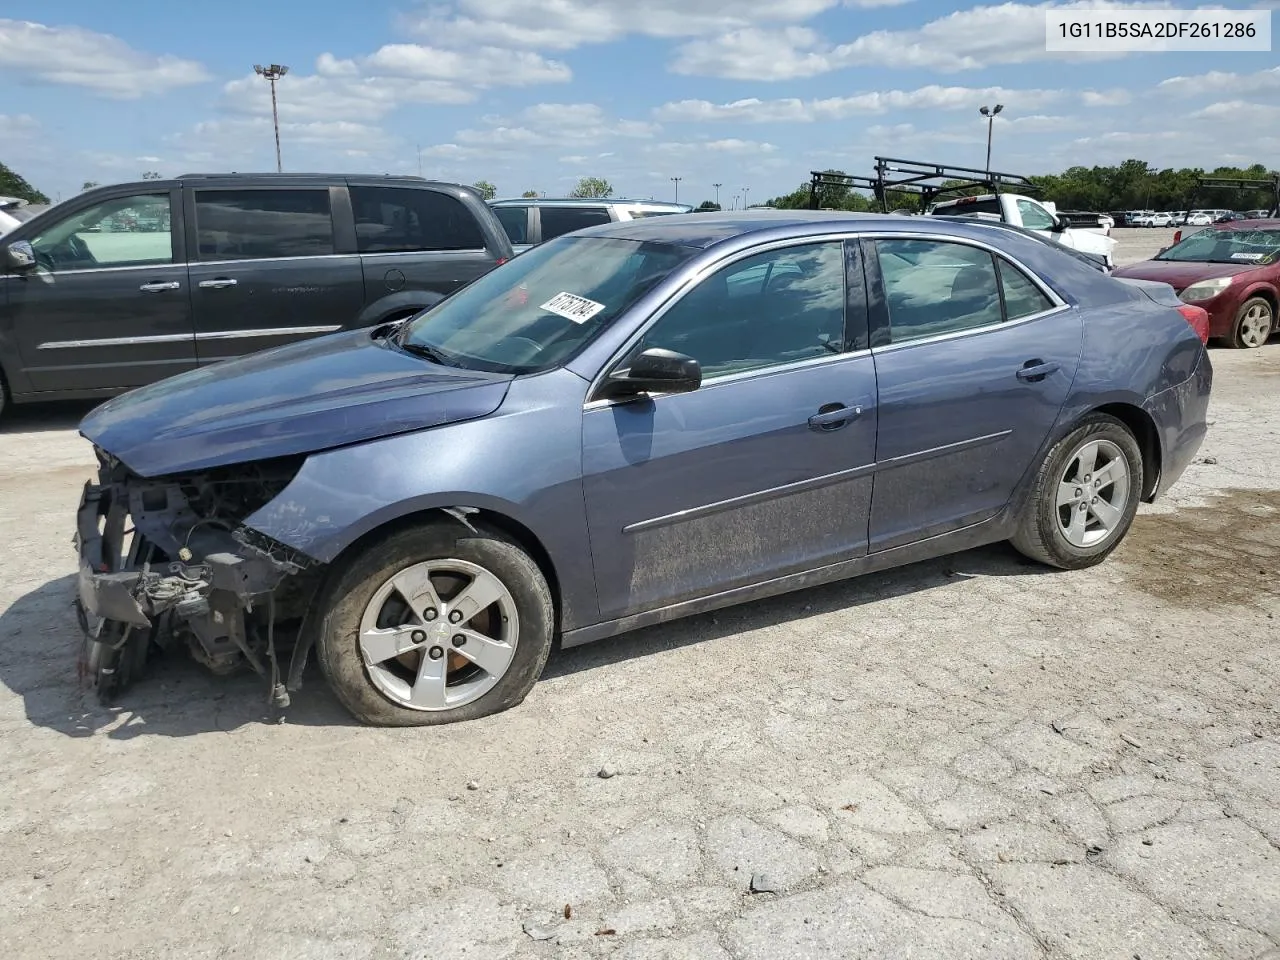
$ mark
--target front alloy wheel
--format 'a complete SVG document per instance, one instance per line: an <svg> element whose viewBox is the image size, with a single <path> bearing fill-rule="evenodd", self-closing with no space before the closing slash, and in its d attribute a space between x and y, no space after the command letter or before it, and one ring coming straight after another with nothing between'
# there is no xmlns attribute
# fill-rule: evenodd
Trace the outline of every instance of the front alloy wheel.
<svg viewBox="0 0 1280 960"><path fill-rule="evenodd" d="M1246 301L1239 310L1231 338L1231 345L1238 348L1257 348L1266 343L1274 329L1274 314L1269 302L1261 297L1255 297Z"/></svg>
<svg viewBox="0 0 1280 960"><path fill-rule="evenodd" d="M376 725L404 726L439 724L480 717L519 704L531 690L548 657L554 633L553 603L545 576L524 549L501 532L443 519L403 530L373 542L342 563L324 589L316 639L317 658L335 694L357 719Z"/></svg>

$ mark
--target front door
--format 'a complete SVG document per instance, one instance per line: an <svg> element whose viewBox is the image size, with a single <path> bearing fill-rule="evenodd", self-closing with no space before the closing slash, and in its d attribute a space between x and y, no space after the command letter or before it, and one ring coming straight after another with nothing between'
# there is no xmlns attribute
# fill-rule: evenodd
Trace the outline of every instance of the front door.
<svg viewBox="0 0 1280 960"><path fill-rule="evenodd" d="M93 392L141 386L195 366L195 356L187 272L182 252L178 190L163 189L146 193L128 193L84 205L28 236L36 255L37 269L5 275L10 316L26 378L31 390Z"/></svg>
<svg viewBox="0 0 1280 960"><path fill-rule="evenodd" d="M613 618L865 554L877 420L875 368L865 345L865 297L856 245L849 247L851 285L846 293L844 244L834 241L786 247L740 259L703 280L657 319L627 357L652 346L673 349L700 360L704 384L692 393L623 402L591 401L583 415L584 485L602 616Z"/></svg>
<svg viewBox="0 0 1280 960"><path fill-rule="evenodd" d="M933 536L991 518L1006 505L1056 421L1074 378L1082 347L1082 323L1078 312L1061 304L1012 263L973 245L929 240L883 239L874 241L872 283L884 292L874 297L875 358L879 384L880 426L870 532L872 552Z"/></svg>
<svg viewBox="0 0 1280 960"><path fill-rule="evenodd" d="M195 222L191 230L194 252L189 266L198 361L205 364L338 330L355 324L363 303L363 276L356 252L337 253L330 188L319 186L282 186L265 188L195 189L187 204Z"/></svg>

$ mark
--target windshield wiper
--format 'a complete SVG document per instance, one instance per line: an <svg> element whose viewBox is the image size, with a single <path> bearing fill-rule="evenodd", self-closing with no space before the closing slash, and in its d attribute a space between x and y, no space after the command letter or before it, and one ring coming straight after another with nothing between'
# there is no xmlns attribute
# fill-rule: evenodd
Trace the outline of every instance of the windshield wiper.
<svg viewBox="0 0 1280 960"><path fill-rule="evenodd" d="M397 344L405 351L439 365L455 367L459 365L455 359L436 348L400 339Z"/></svg>

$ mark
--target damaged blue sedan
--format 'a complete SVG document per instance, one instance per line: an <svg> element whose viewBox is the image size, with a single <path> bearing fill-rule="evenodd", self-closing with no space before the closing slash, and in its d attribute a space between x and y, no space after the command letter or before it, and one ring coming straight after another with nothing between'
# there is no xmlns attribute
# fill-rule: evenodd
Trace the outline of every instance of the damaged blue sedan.
<svg viewBox="0 0 1280 960"><path fill-rule="evenodd" d="M1151 291L1112 279L1044 243L979 223L797 211L656 218L596 227L540 245L409 320L329 336L206 367L124 395L91 412L80 426L101 463L77 514L84 663L107 699L138 677L154 648L183 645L215 672L251 667L266 677L276 703L286 703L313 651L339 700L361 721L387 725L434 724L475 718L518 704L532 689L557 638L566 648L682 616L1002 540L1039 562L1068 570L1101 562L1125 538L1140 501L1154 501L1178 479L1204 438L1212 372L1203 344L1185 317Z"/></svg>

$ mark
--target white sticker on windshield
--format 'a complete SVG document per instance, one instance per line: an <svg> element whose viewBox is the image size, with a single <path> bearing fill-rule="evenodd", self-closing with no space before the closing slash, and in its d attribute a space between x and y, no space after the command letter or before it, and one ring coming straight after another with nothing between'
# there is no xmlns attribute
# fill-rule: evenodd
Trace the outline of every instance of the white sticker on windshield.
<svg viewBox="0 0 1280 960"><path fill-rule="evenodd" d="M1268 255L1264 253L1237 252L1231 254L1231 259L1239 260L1254 261L1265 259Z"/></svg>
<svg viewBox="0 0 1280 960"><path fill-rule="evenodd" d="M551 312L577 323L584 323L599 312L604 309L605 305L567 292L561 292L545 303L541 305L540 309Z"/></svg>

